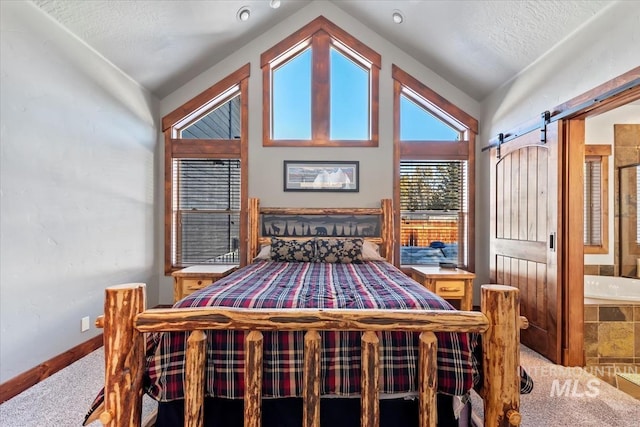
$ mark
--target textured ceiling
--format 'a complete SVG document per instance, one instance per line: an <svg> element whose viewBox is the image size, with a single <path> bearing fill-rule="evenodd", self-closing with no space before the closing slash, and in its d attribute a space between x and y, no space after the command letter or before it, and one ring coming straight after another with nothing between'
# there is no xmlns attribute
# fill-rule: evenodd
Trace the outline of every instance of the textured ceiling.
<svg viewBox="0 0 640 427"><path fill-rule="evenodd" d="M607 7L612 1L590 0L499 0L495 1L467 0L440 1L432 0L332 0L331 2L406 52L479 102L501 85L515 76ZM31 0L39 7L111 62L161 99L276 24L308 4L309 0L281 0L281 8L271 10L268 0L121 1L105 0L80 1L76 0ZM251 7L251 20L239 23L235 14L243 6ZM390 15L395 8L404 14L405 22L401 25L394 24Z"/></svg>

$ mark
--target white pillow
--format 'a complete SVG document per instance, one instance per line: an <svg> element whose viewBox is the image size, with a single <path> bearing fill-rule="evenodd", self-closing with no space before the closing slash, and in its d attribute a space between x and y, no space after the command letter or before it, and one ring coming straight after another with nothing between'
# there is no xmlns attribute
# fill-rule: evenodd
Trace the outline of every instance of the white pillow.
<svg viewBox="0 0 640 427"><path fill-rule="evenodd" d="M254 261L259 260L270 260L271 258L271 245L265 245L263 246L262 246L257 256L253 259Z"/></svg>
<svg viewBox="0 0 640 427"><path fill-rule="evenodd" d="M375 243L365 240L363 244L362 251L362 257L363 261L385 261L386 259L380 255L379 250L379 246Z"/></svg>

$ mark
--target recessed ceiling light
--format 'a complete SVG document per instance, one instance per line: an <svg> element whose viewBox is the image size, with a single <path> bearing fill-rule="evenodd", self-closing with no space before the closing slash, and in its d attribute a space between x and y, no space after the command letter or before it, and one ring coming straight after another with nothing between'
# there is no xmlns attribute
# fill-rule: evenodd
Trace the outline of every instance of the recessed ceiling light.
<svg viewBox="0 0 640 427"><path fill-rule="evenodd" d="M393 23L400 24L404 21L404 17L402 13L398 10L394 10L392 14Z"/></svg>
<svg viewBox="0 0 640 427"><path fill-rule="evenodd" d="M270 7L274 9L280 8L281 2L280 0L270 0Z"/></svg>
<svg viewBox="0 0 640 427"><path fill-rule="evenodd" d="M237 19L241 21L248 21L250 17L250 11L249 7L245 6L243 6L238 10L237 15Z"/></svg>

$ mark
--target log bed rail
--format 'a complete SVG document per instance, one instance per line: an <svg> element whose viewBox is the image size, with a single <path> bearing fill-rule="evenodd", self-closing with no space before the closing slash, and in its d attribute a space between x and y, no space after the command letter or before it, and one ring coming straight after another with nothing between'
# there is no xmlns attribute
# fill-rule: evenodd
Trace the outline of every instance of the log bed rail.
<svg viewBox="0 0 640 427"><path fill-rule="evenodd" d="M107 427L141 426L142 382L145 366L145 333L165 331L192 331L188 339L185 369L185 427L203 426L204 383L206 356L206 330L219 329L245 330L245 427L261 426L262 331L275 330L290 331L305 330L304 348L303 427L319 427L320 420L320 330L345 330L362 331L362 349L361 426L374 427L379 426L379 342L376 332L393 330L419 332L419 368L418 389L420 413L420 427L436 426L437 346L434 332L483 332L483 358L484 380L482 394L484 402L484 426L516 426L520 424L519 329L523 321L519 316L518 289L501 285L482 285L481 312L468 311L304 309L237 309L220 307L145 310L145 283L131 283L107 288L103 316L95 323L104 330L105 372L105 399L100 421Z"/></svg>

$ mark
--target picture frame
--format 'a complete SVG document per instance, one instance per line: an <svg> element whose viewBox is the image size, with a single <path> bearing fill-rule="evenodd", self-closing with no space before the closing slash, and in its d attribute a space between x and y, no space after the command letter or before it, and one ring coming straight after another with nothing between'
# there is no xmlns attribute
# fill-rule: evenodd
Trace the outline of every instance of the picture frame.
<svg viewBox="0 0 640 427"><path fill-rule="evenodd" d="M300 161L284 160L284 191L340 192L359 192L359 161Z"/></svg>

